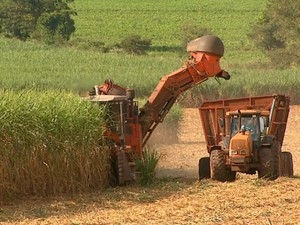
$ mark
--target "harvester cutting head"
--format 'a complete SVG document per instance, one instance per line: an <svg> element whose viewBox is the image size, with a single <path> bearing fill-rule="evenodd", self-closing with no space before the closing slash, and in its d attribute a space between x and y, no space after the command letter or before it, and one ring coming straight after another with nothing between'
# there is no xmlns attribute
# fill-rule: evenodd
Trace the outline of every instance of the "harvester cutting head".
<svg viewBox="0 0 300 225"><path fill-rule="evenodd" d="M188 43L186 48L187 52L204 52L216 55L222 57L224 53L224 45L220 38L216 37L218 36L210 35L206 35L199 38L193 40Z"/></svg>

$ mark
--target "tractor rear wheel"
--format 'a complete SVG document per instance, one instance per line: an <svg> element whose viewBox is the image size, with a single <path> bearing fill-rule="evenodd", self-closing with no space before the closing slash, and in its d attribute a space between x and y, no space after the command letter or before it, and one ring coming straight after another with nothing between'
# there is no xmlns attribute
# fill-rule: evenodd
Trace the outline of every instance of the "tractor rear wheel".
<svg viewBox="0 0 300 225"><path fill-rule="evenodd" d="M224 151L220 150L212 150L210 156L210 167L211 177L214 181L215 180L223 182L229 181L230 182L235 181L236 177L236 172L230 170L226 168L225 161L225 155Z"/></svg>
<svg viewBox="0 0 300 225"><path fill-rule="evenodd" d="M209 179L210 177L210 158L208 157L204 157L199 159L199 167L198 172L199 176L199 180L205 179Z"/></svg>
<svg viewBox="0 0 300 225"><path fill-rule="evenodd" d="M282 152L281 155L281 176L290 177L292 177L294 175L293 166L293 158L291 153L289 152Z"/></svg>
<svg viewBox="0 0 300 225"><path fill-rule="evenodd" d="M258 177L270 180L274 180L278 178L279 174L279 170L277 167L279 166L278 158L278 152L271 148L266 147L262 147L259 151L260 166L258 172Z"/></svg>

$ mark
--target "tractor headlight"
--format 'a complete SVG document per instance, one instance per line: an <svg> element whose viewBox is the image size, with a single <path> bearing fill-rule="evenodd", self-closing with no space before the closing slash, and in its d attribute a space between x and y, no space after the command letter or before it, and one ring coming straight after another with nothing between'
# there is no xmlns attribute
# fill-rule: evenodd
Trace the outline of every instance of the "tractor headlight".
<svg viewBox="0 0 300 225"><path fill-rule="evenodd" d="M230 150L230 155L237 155L238 154L237 150Z"/></svg>
<svg viewBox="0 0 300 225"><path fill-rule="evenodd" d="M241 150L240 153L242 155L246 155L247 153L247 151L245 150Z"/></svg>

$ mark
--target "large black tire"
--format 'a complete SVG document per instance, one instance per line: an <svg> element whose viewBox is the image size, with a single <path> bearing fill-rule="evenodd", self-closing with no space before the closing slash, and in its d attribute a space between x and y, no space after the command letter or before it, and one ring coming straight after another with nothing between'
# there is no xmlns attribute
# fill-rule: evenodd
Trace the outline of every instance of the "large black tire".
<svg viewBox="0 0 300 225"><path fill-rule="evenodd" d="M291 177L294 176L293 163L293 158L291 153L289 152L282 152L281 155L281 176L287 177Z"/></svg>
<svg viewBox="0 0 300 225"><path fill-rule="evenodd" d="M224 182L228 181L229 182L235 181L236 177L236 172L234 172L228 169L226 169L225 162L225 155L224 151L220 150L212 150L210 156L210 165L211 179L219 181Z"/></svg>
<svg viewBox="0 0 300 225"><path fill-rule="evenodd" d="M205 179L209 179L210 177L210 158L208 157L204 157L199 159L199 169L198 167L199 180Z"/></svg>
<svg viewBox="0 0 300 225"><path fill-rule="evenodd" d="M262 147L259 151L259 156L260 164L258 172L258 177L261 178L270 180L274 180L278 178L279 174L279 169L278 152L273 149L275 148L269 147Z"/></svg>

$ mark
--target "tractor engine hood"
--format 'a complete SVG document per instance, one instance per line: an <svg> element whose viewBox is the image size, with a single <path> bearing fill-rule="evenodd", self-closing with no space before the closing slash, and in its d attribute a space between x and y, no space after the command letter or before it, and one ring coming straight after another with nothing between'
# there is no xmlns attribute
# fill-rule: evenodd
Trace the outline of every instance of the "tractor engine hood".
<svg viewBox="0 0 300 225"><path fill-rule="evenodd" d="M248 131L243 131L239 132L232 137L230 141L229 152L229 156L232 157L239 157L243 156L244 157L248 157L251 155L252 151L252 140L251 133Z"/></svg>

